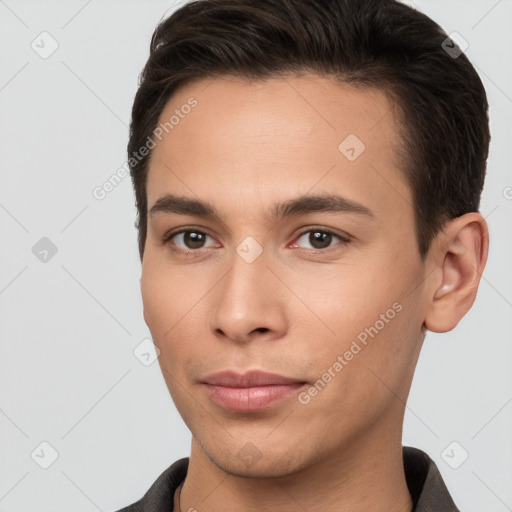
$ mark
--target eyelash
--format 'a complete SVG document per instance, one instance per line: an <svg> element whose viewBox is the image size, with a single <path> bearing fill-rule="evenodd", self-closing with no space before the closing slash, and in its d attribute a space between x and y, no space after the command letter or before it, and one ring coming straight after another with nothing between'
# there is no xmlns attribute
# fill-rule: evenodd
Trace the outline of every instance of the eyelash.
<svg viewBox="0 0 512 512"><path fill-rule="evenodd" d="M199 253L208 248L189 249L185 249L174 246L170 243L173 238L178 235L191 232L200 234L208 237L213 238L205 232L198 229L191 228L187 229L182 229L179 231L168 233L162 239L162 244L169 246L173 252L189 255L192 253ZM347 245L352 240L347 236L343 236L327 228L310 228L302 231L298 234L295 240L299 240L304 234L316 232L330 235L339 239L343 245ZM316 254L322 253L324 254L336 250L336 246L332 247L331 246L325 249L303 249Z"/></svg>

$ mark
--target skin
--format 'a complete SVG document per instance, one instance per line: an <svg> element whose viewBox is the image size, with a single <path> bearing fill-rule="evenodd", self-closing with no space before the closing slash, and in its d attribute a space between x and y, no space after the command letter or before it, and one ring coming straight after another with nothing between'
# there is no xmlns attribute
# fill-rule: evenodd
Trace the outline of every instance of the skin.
<svg viewBox="0 0 512 512"><path fill-rule="evenodd" d="M181 493L181 511L208 512L369 510L375 512L412 510L412 504L403 473L401 436L405 404L426 330L445 332L454 328L473 303L488 252L487 224L479 213L469 213L446 224L433 243L424 262L420 257L415 232L412 195L393 151L400 141L393 105L383 91L335 84L327 78L311 74L301 77L281 77L256 83L228 77L192 82L175 91L159 118L164 122L192 96L199 102L153 149L147 183L148 210L166 192L211 203L220 213L220 220L160 211L150 216L140 278L145 320L161 353L158 360L173 401L192 434L189 468ZM306 381L310 388L350 347L352 342L397 302L402 309L305 405L294 395L262 411L246 413L229 411L213 403L200 381L209 374L229 368L243 373L255 368ZM315 212L274 221L265 216L273 204L306 194L334 194L364 205L373 213ZM367 147L355 161L349 161L337 147L350 134L355 134ZM248 235L254 238L264 251L250 264L235 251ZM165 235L181 229L207 234L201 248L190 248L190 239L179 234L164 243ZM348 244L334 236L323 245L315 245L309 234L323 228L350 239ZM252 462L238 455L241 449L256 454Z"/></svg>

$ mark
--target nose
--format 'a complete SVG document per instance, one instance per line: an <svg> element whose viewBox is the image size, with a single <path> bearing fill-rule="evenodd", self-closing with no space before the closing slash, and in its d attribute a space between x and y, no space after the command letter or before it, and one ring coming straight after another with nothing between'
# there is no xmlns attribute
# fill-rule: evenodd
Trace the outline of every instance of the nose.
<svg viewBox="0 0 512 512"><path fill-rule="evenodd" d="M215 336L238 343L246 343L253 340L275 340L284 336L287 326L284 295L281 289L282 285L271 270L267 266L267 262L264 251L255 261L249 263L235 253L233 257L233 263L231 268L215 288L215 294L213 298L215 306L211 319L211 328Z"/></svg>

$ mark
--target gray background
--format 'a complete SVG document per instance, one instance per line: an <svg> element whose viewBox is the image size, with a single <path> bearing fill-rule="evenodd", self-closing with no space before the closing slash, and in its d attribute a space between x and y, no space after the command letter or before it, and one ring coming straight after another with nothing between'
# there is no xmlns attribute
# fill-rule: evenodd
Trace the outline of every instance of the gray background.
<svg viewBox="0 0 512 512"><path fill-rule="evenodd" d="M144 346L137 348L150 334L143 320L139 286L140 270L136 241L134 197L127 177L101 201L91 194L126 162L127 127L139 73L147 57L150 38L157 21L178 6L170 1L0 1L0 297L0 511L64 511L87 512L115 510L138 499L166 466L189 453L190 435L170 399L157 363L148 365ZM453 332L441 335L428 334L412 388L405 421L404 443L422 448L436 461L457 504L466 512L503 512L512 510L512 376L511 367L512 249L510 225L512 219L511 128L512 111L511 34L512 1L417 1L413 3L451 32L458 31L469 44L467 53L479 71L488 92L493 140L481 210L490 224L491 252L474 307ZM58 251L53 255L48 241L47 237ZM53 44L59 47L45 59Z"/></svg>

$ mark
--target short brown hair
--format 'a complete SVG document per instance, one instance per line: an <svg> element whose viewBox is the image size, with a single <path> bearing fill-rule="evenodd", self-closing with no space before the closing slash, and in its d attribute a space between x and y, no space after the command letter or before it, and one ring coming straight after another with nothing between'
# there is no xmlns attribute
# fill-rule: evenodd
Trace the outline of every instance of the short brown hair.
<svg viewBox="0 0 512 512"><path fill-rule="evenodd" d="M162 111L176 88L197 79L228 75L254 80L279 77L281 73L301 75L310 72L332 76L343 82L380 88L392 96L401 114L402 169L412 190L419 254L424 258L435 235L447 220L478 210L485 177L490 138L487 99L483 85L476 71L464 53L447 51L453 43L439 25L422 13L395 0L195 0L186 4L157 25L151 40L149 58L141 74L133 106L128 151L130 171L136 197L139 252L142 260L147 232L147 204L146 185L150 153L138 160L132 157L152 135Z"/></svg>

